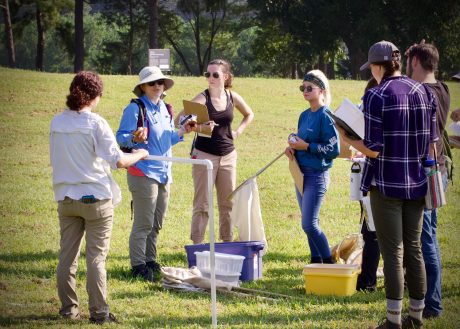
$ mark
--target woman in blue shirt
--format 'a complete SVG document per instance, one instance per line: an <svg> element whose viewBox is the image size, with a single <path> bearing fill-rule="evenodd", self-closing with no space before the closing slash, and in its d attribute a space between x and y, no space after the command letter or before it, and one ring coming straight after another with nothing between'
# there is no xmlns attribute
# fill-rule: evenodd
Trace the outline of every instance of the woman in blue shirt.
<svg viewBox="0 0 460 329"><path fill-rule="evenodd" d="M156 247L157 237L162 226L169 199L169 185L172 181L171 168L171 163L165 161L143 160L128 168L127 178L129 189L132 194L133 203L134 219L129 242L131 269L132 275L150 281L160 279L160 266L157 262L157 252ZM143 67L139 74L139 82L135 87L133 92L145 106L145 117L139 121L142 125L139 127L138 118L143 112L135 102L130 103L124 111L116 137L117 141L122 148L145 149L152 155L168 157L172 156L171 147L182 140L183 133L190 132L190 127L187 125L175 132L173 119L161 97L165 91L171 88L174 84L173 80L165 76L157 66Z"/></svg>
<svg viewBox="0 0 460 329"><path fill-rule="evenodd" d="M306 74L300 87L304 97L311 106L300 114L297 134L293 140L289 140L285 153L289 159L295 157L304 176L304 189L302 194L296 189L296 193L302 216L302 227L307 236L311 254L311 263L333 263L327 238L319 226L319 214L322 201L329 184L329 169L332 165L333 159L337 157L340 152L338 134L332 120L327 114L331 99L328 80L322 71L314 70Z"/></svg>

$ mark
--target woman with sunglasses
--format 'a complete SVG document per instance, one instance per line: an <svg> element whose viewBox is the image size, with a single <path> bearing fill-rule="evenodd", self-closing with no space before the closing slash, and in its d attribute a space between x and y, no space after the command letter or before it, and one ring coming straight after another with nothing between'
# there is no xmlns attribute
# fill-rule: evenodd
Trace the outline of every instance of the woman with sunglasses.
<svg viewBox="0 0 460 329"><path fill-rule="evenodd" d="M127 178L129 189L132 195L132 207L134 214L134 219L129 241L130 258L132 275L150 281L155 281L160 278L161 268L157 261L157 239L159 232L162 227L169 199L169 185L172 180L171 163L167 162L151 160L143 160L128 168ZM128 149L145 149L151 155L172 157L171 147L183 139L183 134L191 131L188 124L175 132L173 119L162 99L163 93L172 87L174 83L172 79L164 75L158 67L152 66L143 68L139 74L139 81L133 91L145 108L145 114L143 118L142 106L132 102L125 108L116 137L120 147Z"/></svg>
<svg viewBox="0 0 460 329"><path fill-rule="evenodd" d="M288 146L285 151L286 156L291 160L295 157L304 176L304 190L300 191L296 188L297 199L301 210L301 220L302 228L306 234L311 253L311 263L333 263L327 238L319 226L319 214L322 201L330 182L328 169L332 167L333 159L339 155L339 144L338 133L335 128L332 120L327 114L331 99L328 79L320 70L314 70L307 73L300 88L305 100L309 102L310 107L301 113L298 123L298 130L295 136L288 139Z"/></svg>
<svg viewBox="0 0 460 329"><path fill-rule="evenodd" d="M236 181L236 169L237 153L234 146L234 140L240 136L253 119L254 115L250 107L238 93L229 90L232 86L233 75L229 64L226 60L217 59L209 62L205 76L208 82L208 88L193 98L192 101L207 105L211 123L196 126L191 129L197 132L212 131L211 138L198 135L194 143L192 154L192 158L199 159L209 159L213 164L213 175L216 188L219 213L219 236L222 241L229 242L233 239L230 215L232 208L232 201L227 199L228 195L235 189ZM202 243L208 221L207 171L204 166L194 165L192 171L194 186L194 192L193 211L191 227L191 239L194 244ZM237 129L233 131L231 126L234 116L234 107L242 114L243 118Z"/></svg>

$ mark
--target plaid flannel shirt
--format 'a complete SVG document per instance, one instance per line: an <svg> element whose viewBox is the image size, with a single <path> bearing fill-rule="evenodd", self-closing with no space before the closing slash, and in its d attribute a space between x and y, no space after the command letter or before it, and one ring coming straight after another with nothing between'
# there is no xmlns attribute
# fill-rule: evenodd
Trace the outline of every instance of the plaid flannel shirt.
<svg viewBox="0 0 460 329"><path fill-rule="evenodd" d="M404 199L416 199L426 196L427 183L421 160L429 154L429 144L435 142L438 138L436 134L436 101L430 90L424 86L405 76L396 76L383 79L378 87L370 89L363 97L365 124L365 130L364 145L373 151L379 152L378 158L367 158L363 173L361 189L364 193L369 190L371 183L376 185L380 192L386 196Z"/></svg>

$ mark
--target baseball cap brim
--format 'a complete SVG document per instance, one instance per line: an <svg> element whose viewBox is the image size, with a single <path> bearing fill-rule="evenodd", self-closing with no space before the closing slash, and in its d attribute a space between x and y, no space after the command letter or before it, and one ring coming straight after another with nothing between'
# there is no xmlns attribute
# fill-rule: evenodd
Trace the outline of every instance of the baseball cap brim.
<svg viewBox="0 0 460 329"><path fill-rule="evenodd" d="M360 68L360 71L362 71L369 68L371 63L369 62L364 63Z"/></svg>

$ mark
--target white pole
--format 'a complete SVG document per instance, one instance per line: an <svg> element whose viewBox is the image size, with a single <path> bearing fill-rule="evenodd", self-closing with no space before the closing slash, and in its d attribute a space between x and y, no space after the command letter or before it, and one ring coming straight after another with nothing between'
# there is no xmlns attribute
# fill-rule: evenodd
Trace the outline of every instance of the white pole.
<svg viewBox="0 0 460 329"><path fill-rule="evenodd" d="M207 167L208 191L208 201L209 207L208 211L209 217L210 243L210 259L211 281L211 300L212 322L212 327L217 329L217 318L216 295L215 260L215 248L214 244L215 240L214 231L213 199L213 186L212 177L213 165L210 160L191 159L185 158L173 158L160 156L150 155L145 158L147 160L163 161L195 164L200 165L204 165Z"/></svg>

